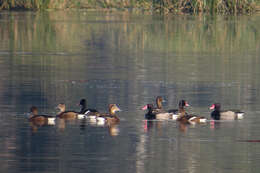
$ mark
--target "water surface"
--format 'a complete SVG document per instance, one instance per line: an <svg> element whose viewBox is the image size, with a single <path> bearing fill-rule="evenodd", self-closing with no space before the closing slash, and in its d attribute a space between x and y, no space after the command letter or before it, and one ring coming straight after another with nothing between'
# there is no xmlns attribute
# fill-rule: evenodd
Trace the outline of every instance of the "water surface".
<svg viewBox="0 0 260 173"><path fill-rule="evenodd" d="M0 167L2 172L10 173L15 172L95 172L156 173L160 172L217 173L226 173L259 172L260 143L239 142L239 140L259 139L260 91L260 19L260 15L246 16L165 16L142 14L133 14L121 12L87 12L83 11L33 12L4 12L0 12L0 128ZM208 108L213 102L221 102L224 108L238 108L246 112L246 117L243 121L217 123L214 127L210 123L193 126L183 126L173 121L144 123L144 113L140 108L146 104L153 103L157 95L163 96L167 101L164 105L165 108L176 108L179 99L185 99L193 106L188 110L209 118L210 112ZM55 106L63 101L69 110L79 110L77 104L81 98L87 98L89 107L105 112L109 103L116 103L123 111L118 114L121 120L116 129L101 127L80 120L68 122L57 122L55 126L31 127L27 119L27 113L32 105L39 107L40 112L52 115L56 113Z"/></svg>

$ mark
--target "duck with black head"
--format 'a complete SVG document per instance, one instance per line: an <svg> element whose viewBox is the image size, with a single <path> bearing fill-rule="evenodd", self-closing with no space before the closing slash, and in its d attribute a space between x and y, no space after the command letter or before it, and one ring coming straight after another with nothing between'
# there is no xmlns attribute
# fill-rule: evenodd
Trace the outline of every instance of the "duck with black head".
<svg viewBox="0 0 260 173"><path fill-rule="evenodd" d="M150 120L154 119L163 120L167 120L172 118L172 113L167 112L161 109L155 108L154 107L152 104L148 104L146 105L141 109L143 110L147 110L149 111L145 114L145 118Z"/></svg>
<svg viewBox="0 0 260 173"><path fill-rule="evenodd" d="M145 119L151 120L156 119L156 114L154 110L154 106L152 104L148 104L146 105L141 109L144 110L148 110L148 111L145 115Z"/></svg>
<svg viewBox="0 0 260 173"><path fill-rule="evenodd" d="M56 117L68 120L76 119L78 115L78 113L74 111L66 111L66 107L64 103L60 103L59 105L58 103L57 109L59 109L59 111L57 115L56 116Z"/></svg>
<svg viewBox="0 0 260 173"><path fill-rule="evenodd" d="M30 109L29 121L33 123L35 124L33 125L54 125L55 123L55 117L48 115L39 115L38 112L38 108L36 106L32 106Z"/></svg>
<svg viewBox="0 0 260 173"><path fill-rule="evenodd" d="M97 113L98 115L98 111L95 109L93 109L87 108L87 103L86 99L81 99L79 105L80 107L81 105L81 109L78 115L79 120L80 119L85 118L88 116L88 118L94 118L95 120Z"/></svg>
<svg viewBox="0 0 260 173"><path fill-rule="evenodd" d="M214 120L236 120L243 119L244 115L244 112L243 112L239 110L221 110L221 105L220 103L216 103L211 105L210 109L214 111L211 112L211 118Z"/></svg>

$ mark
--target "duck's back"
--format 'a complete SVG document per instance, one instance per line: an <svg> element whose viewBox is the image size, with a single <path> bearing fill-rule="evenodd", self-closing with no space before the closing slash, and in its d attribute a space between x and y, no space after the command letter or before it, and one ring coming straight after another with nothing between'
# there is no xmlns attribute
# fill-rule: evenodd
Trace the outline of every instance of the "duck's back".
<svg viewBox="0 0 260 173"><path fill-rule="evenodd" d="M237 116L235 112L231 111L224 111L220 112L220 120L232 120L236 119Z"/></svg>
<svg viewBox="0 0 260 173"><path fill-rule="evenodd" d="M165 120L170 119L172 114L167 112L163 112L161 113L157 113L156 115L156 119L163 120Z"/></svg>
<svg viewBox="0 0 260 173"><path fill-rule="evenodd" d="M93 113L95 113L99 112L95 109L86 109L82 110L78 113L82 114L91 113L89 112Z"/></svg>
<svg viewBox="0 0 260 173"><path fill-rule="evenodd" d="M28 120L33 121L35 122L38 121L45 121L46 118L42 115L35 115Z"/></svg>
<svg viewBox="0 0 260 173"><path fill-rule="evenodd" d="M65 111L67 112L63 112L57 115L59 118L71 119L75 119L76 118L78 113L71 111Z"/></svg>

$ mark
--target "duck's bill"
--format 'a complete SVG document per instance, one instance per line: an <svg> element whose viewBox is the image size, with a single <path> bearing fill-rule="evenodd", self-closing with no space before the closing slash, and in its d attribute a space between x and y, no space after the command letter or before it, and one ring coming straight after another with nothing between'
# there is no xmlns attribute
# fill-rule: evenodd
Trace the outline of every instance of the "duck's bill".
<svg viewBox="0 0 260 173"><path fill-rule="evenodd" d="M116 104L114 107L115 111L121 111L121 110Z"/></svg>
<svg viewBox="0 0 260 173"><path fill-rule="evenodd" d="M185 105L186 107L190 106L186 101Z"/></svg>
<svg viewBox="0 0 260 173"><path fill-rule="evenodd" d="M215 109L215 105L213 105L215 104L211 105L209 109L211 110Z"/></svg>
<svg viewBox="0 0 260 173"><path fill-rule="evenodd" d="M143 110L147 110L148 108L146 104L142 109Z"/></svg>

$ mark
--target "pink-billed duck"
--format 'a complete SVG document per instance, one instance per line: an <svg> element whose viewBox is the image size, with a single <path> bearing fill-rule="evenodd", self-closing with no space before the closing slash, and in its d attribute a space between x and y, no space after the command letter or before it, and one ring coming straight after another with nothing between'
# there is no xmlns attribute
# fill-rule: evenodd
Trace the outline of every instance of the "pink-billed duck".
<svg viewBox="0 0 260 173"><path fill-rule="evenodd" d="M154 108L152 104L148 104L146 105L141 109L144 110L148 110L148 111L145 116L145 118L150 120L154 119L165 120L172 118L172 113L166 112L161 109Z"/></svg>
<svg viewBox="0 0 260 173"><path fill-rule="evenodd" d="M221 104L219 103L214 103L216 104L212 104L210 108L211 110L215 110L211 112L211 118L214 120L232 120L243 119L244 114L245 113L239 110L221 110Z"/></svg>

